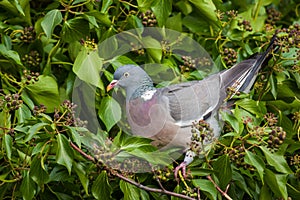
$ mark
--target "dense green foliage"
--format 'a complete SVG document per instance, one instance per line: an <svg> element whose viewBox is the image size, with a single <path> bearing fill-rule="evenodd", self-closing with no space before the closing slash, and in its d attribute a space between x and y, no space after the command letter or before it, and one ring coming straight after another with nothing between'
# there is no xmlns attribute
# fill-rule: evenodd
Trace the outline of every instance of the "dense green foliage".
<svg viewBox="0 0 300 200"><path fill-rule="evenodd" d="M200 199L222 199L221 194L207 177L211 176L215 183L233 199L300 199L300 61L300 3L295 0L230 0L222 2L218 0L140 0L134 1L98 0L0 0L0 88L0 199L121 199L171 199L169 195L150 192L136 187L120 178L116 173L149 187L160 188L160 183L169 191ZM196 159L189 167L189 178L176 183L172 174L173 164L151 173L137 173L131 172L145 164L138 160L134 163L129 159L132 155L143 158L146 152L155 151L148 139L132 137L124 133L116 124L121 116L121 110L117 102L105 91L105 87L112 79L112 74L118 66L130 63L142 64L147 63L158 63L163 64L159 71L173 69L176 76L174 80L201 78L194 76L194 62L200 58L176 57L168 50L173 44L161 44L153 38L149 41L161 46L161 50L132 46L132 51L120 57L107 58L113 54L114 47L110 46L98 50L98 45L107 38L130 29L144 27L163 27L185 33L199 43L208 51L219 70L230 67L257 52L261 52L268 44L274 33L278 33L277 45L281 47L274 55L268 66L261 72L250 94L240 94L233 97L237 100L231 108L232 112L222 113L225 123L223 134L212 150L207 153L204 158ZM91 85L96 86L95 97L97 114L102 130L93 130L91 134L86 127L86 122L76 117L80 109L75 111L76 106L72 101L72 92L77 77ZM119 163L116 171L113 159L107 167L89 161L71 147L70 140L84 151L102 161L113 151L122 162L122 167ZM167 162L167 155L162 155L156 160L151 160L152 164ZM132 171L121 171L124 165L132 167Z"/></svg>

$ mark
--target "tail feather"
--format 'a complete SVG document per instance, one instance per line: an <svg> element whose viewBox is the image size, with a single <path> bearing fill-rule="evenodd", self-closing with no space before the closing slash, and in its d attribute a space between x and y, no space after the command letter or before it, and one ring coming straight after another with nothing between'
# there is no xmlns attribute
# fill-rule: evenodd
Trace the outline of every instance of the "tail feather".
<svg viewBox="0 0 300 200"><path fill-rule="evenodd" d="M271 40L269 45L265 52L264 52L260 54L255 54L249 58L239 63L233 67L229 70L227 70L221 73L221 77L223 84L223 86L225 89L229 87L233 88L236 92L238 91L242 91L248 93L251 88L261 67L266 65L267 63L271 58L270 52L273 50L277 50L275 46L274 48L274 43L276 39L276 35L274 35Z"/></svg>

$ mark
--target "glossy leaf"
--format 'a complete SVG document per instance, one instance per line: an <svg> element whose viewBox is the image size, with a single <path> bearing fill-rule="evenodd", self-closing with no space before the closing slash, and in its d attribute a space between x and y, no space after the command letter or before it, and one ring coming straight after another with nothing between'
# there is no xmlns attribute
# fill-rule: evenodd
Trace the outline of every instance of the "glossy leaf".
<svg viewBox="0 0 300 200"><path fill-rule="evenodd" d="M20 191L22 194L24 200L29 200L33 199L34 196L36 192L34 181L32 180L29 174L29 173L30 172L25 170L23 176L22 182L20 187Z"/></svg>
<svg viewBox="0 0 300 200"><path fill-rule="evenodd" d="M29 131L28 129L28 134L26 136L24 140L26 141L24 142L27 142L33 138L35 134L36 135L37 134L39 130L43 128L47 125L49 124L47 123L38 123L30 127Z"/></svg>
<svg viewBox="0 0 300 200"><path fill-rule="evenodd" d="M57 143L58 147L56 153L56 159L57 163L62 165L66 167L70 175L72 167L73 163L73 151L70 146L68 139L64 135L60 134L57 134Z"/></svg>
<svg viewBox="0 0 300 200"><path fill-rule="evenodd" d="M84 19L85 19L91 24L97 28L99 28L98 23L97 25L96 18L93 16L87 15L83 15Z"/></svg>
<svg viewBox="0 0 300 200"><path fill-rule="evenodd" d="M6 154L9 160L11 160L12 153L13 143L13 138L8 134L4 134L4 137L2 141L3 144L2 145L4 146L6 153Z"/></svg>
<svg viewBox="0 0 300 200"><path fill-rule="evenodd" d="M221 112L222 118L223 120L227 122L232 126L236 133L240 134L242 129L240 128L240 124L238 120L237 120L235 116L234 116L229 113L225 112Z"/></svg>
<svg viewBox="0 0 300 200"><path fill-rule="evenodd" d="M122 191L124 195L124 200L140 199L139 189L136 187L122 180L120 182L120 188Z"/></svg>
<svg viewBox="0 0 300 200"><path fill-rule="evenodd" d="M152 6L152 9L155 15L158 22L159 26L162 26L161 27L165 25L169 15L171 14L172 6L172 1L170 0L156 0L155 3L156 4Z"/></svg>
<svg viewBox="0 0 300 200"><path fill-rule="evenodd" d="M38 105L42 104L46 106L46 112L53 112L55 108L58 108L60 103L59 96L58 86L56 81L53 77L41 75L36 83L28 85L25 90L32 100Z"/></svg>
<svg viewBox="0 0 300 200"><path fill-rule="evenodd" d="M137 0L138 5L141 10L145 12L147 10L152 6L155 1L156 0Z"/></svg>
<svg viewBox="0 0 300 200"><path fill-rule="evenodd" d="M48 38L51 38L51 36L53 32L54 28L62 22L62 15L60 11L56 9L49 11L45 16L42 22L41 21L41 25L45 33Z"/></svg>
<svg viewBox="0 0 300 200"><path fill-rule="evenodd" d="M73 68L74 73L82 80L93 85L98 87L104 90L104 87L102 82L100 78L100 71L102 67L102 60L98 55L97 51L93 51L89 52L87 49L83 48L78 54L77 58L75 60Z"/></svg>
<svg viewBox="0 0 300 200"><path fill-rule="evenodd" d="M221 189L222 188L225 188L229 182L232 178L232 173L231 164L228 155L225 155L221 156L213 162L213 167L216 171L216 174L219 180Z"/></svg>
<svg viewBox="0 0 300 200"><path fill-rule="evenodd" d="M89 188L89 176L88 178L87 173L83 165L84 164L80 164L75 162L73 166L73 168L79 178L80 181L82 186L83 186L84 190L87 196L88 194L89 196L88 186Z"/></svg>
<svg viewBox="0 0 300 200"><path fill-rule="evenodd" d="M246 154L244 160L246 161L244 162L255 167L256 168L259 175L262 181L263 184L264 182L263 183L264 179L264 173L265 165L262 159L257 155L247 150L245 152Z"/></svg>
<svg viewBox="0 0 300 200"><path fill-rule="evenodd" d="M65 22L63 26L63 33L62 37L64 41L68 42L72 42L77 41L81 39L86 38L87 35L88 37L89 23L85 19L81 18L74 18Z"/></svg>
<svg viewBox="0 0 300 200"><path fill-rule="evenodd" d="M112 188L110 185L108 177L106 171L102 171L98 176L94 182L93 181L92 189L92 193L95 198L99 200L106 200L111 199L112 189Z"/></svg>
<svg viewBox="0 0 300 200"><path fill-rule="evenodd" d="M95 17L96 21L100 23L101 24L106 25L104 26L110 27L112 23L110 19L110 18L109 14L105 13L106 14L102 13L98 12L100 11L93 10L95 11L91 11L86 13L87 15ZM104 4L104 1L103 2Z"/></svg>
<svg viewBox="0 0 300 200"><path fill-rule="evenodd" d="M44 184L48 182L49 178L49 174L42 168L41 162L44 162L39 158L39 154L32 159L30 170L29 173L29 175L32 179L34 181L42 188L44 188Z"/></svg>
<svg viewBox="0 0 300 200"><path fill-rule="evenodd" d="M0 44L0 55L1 55L8 59L12 61L16 64L20 66L22 66L23 65L20 58L19 54L15 51L8 49L2 44Z"/></svg>
<svg viewBox="0 0 300 200"><path fill-rule="evenodd" d="M207 193L210 198L211 199L212 199L216 200L218 195L218 191L217 190L211 181L203 179L195 179L194 178L193 183L195 186L200 188L200 190L206 193Z"/></svg>
<svg viewBox="0 0 300 200"><path fill-rule="evenodd" d="M270 190L268 186L266 185L268 184L264 184L261 189L259 197L260 200L272 200L272 198L270 194L271 191Z"/></svg>
<svg viewBox="0 0 300 200"><path fill-rule="evenodd" d="M101 13L106 13L110 5L112 5L113 1L114 0L103 0L102 2Z"/></svg>
<svg viewBox="0 0 300 200"><path fill-rule="evenodd" d="M277 82L275 77L271 74L270 76L270 80L271 92L275 100L277 97Z"/></svg>
<svg viewBox="0 0 300 200"><path fill-rule="evenodd" d="M287 199L288 196L287 191L287 175L283 174L277 174L272 172L271 170L267 169L266 168L265 174L266 172L265 179L266 177L265 182L269 187L276 195L278 197L282 197L283 199Z"/></svg>
<svg viewBox="0 0 300 200"><path fill-rule="evenodd" d="M254 114L258 117L260 116L260 117L264 115L267 111L265 104L265 102L252 100L253 99L241 99L236 102L236 106L237 105Z"/></svg>
<svg viewBox="0 0 300 200"><path fill-rule="evenodd" d="M98 115L105 125L108 131L121 119L121 108L117 101L111 97L107 96L102 99L99 109L99 111Z"/></svg>
<svg viewBox="0 0 300 200"><path fill-rule="evenodd" d="M215 11L216 9L214 2L211 0L189 0L189 2L190 2L206 17L210 20L214 22L217 22L217 19Z"/></svg>
<svg viewBox="0 0 300 200"><path fill-rule="evenodd" d="M260 148L263 152L266 158L268 164L274 167L278 172L283 173L289 174L292 173L292 172L288 165L286 160L285 160L284 156L277 153L272 153L264 146L260 146Z"/></svg>
<svg viewBox="0 0 300 200"><path fill-rule="evenodd" d="M181 13L180 13L176 15L167 19L166 26L167 28L178 31L182 31L182 18Z"/></svg>
<svg viewBox="0 0 300 200"><path fill-rule="evenodd" d="M162 50L160 42L155 39L151 37L144 37L143 40L143 44L147 51L151 57L156 63L160 63L162 56Z"/></svg>
<svg viewBox="0 0 300 200"><path fill-rule="evenodd" d="M252 196L250 191L249 190L249 186L248 186L246 181L244 177L238 172L234 170L233 169L233 174L232 178L233 180L239 188L240 188L244 191L250 196Z"/></svg>
<svg viewBox="0 0 300 200"><path fill-rule="evenodd" d="M24 123L26 119L30 118L31 116L31 112L28 107L24 104L22 104L20 108L16 111L16 117L17 117L19 122L22 123Z"/></svg>

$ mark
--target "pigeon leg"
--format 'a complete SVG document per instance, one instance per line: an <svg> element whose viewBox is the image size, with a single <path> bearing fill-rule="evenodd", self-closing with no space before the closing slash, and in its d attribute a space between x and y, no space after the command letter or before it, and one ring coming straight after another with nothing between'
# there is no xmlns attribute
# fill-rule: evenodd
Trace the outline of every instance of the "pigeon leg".
<svg viewBox="0 0 300 200"><path fill-rule="evenodd" d="M175 168L174 173L175 180L179 181L178 176L179 170L182 170L183 177L185 178L186 176L186 166L187 166L185 162L183 162Z"/></svg>
<svg viewBox="0 0 300 200"><path fill-rule="evenodd" d="M178 175L180 169L182 172L183 177L186 178L186 166L187 166L193 161L196 154L192 150L188 150L185 155L184 161L179 165L175 168L174 172L174 176L177 181L178 179Z"/></svg>

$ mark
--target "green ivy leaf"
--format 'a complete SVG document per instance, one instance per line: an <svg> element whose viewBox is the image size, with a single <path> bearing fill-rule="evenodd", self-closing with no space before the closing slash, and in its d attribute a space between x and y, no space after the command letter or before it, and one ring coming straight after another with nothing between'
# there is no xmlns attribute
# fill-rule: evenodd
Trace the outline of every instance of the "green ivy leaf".
<svg viewBox="0 0 300 200"><path fill-rule="evenodd" d="M35 124L29 128L28 133L25 138L24 141L24 142L28 142L30 140L35 136L33 135L36 135L39 130L43 128L47 125L49 124L47 123L38 123L36 124Z"/></svg>
<svg viewBox="0 0 300 200"><path fill-rule="evenodd" d="M271 171L272 170L266 169L265 172L265 182L269 187L275 194L278 197L283 197L283 199L287 199L288 195L287 190L287 176L289 175L281 174L276 174Z"/></svg>
<svg viewBox="0 0 300 200"><path fill-rule="evenodd" d="M43 154L43 151L47 151L49 148L50 147L44 144L47 142L39 142L33 149L31 153L31 156L33 156L37 154Z"/></svg>
<svg viewBox="0 0 300 200"><path fill-rule="evenodd" d="M82 80L95 86L100 88L100 89L104 90L104 86L101 80L100 76L100 72L102 68L102 59L99 57L98 52L94 51L88 51L87 49L83 48L78 54L77 58L76 58L73 66L73 70L76 75Z"/></svg>
<svg viewBox="0 0 300 200"><path fill-rule="evenodd" d="M261 189L259 196L259 199L264 200L272 200L272 198L270 194L271 190L270 192L268 185L267 187L267 184L264 184Z"/></svg>
<svg viewBox="0 0 300 200"><path fill-rule="evenodd" d="M18 149L17 150L18 155L20 159L20 161L21 161L25 164L31 164L31 157L25 153L21 151Z"/></svg>
<svg viewBox="0 0 300 200"><path fill-rule="evenodd" d="M178 31L179 32L183 31L182 30L182 20L181 13L178 13L178 14L167 19L166 26L167 28Z"/></svg>
<svg viewBox="0 0 300 200"><path fill-rule="evenodd" d="M0 55L2 55L6 58L12 61L18 65L20 66L24 66L23 65L22 63L19 55L18 52L11 50L7 49L4 45L5 44L0 44Z"/></svg>
<svg viewBox="0 0 300 200"><path fill-rule="evenodd" d="M80 149L81 147L82 137L82 133L84 136L87 134L88 130L86 128L82 127L76 127L66 126L68 127L64 127L69 130L68 131L72 137L71 137L72 139L71 140L75 142L78 146Z"/></svg>
<svg viewBox="0 0 300 200"><path fill-rule="evenodd" d="M181 189L180 184L177 184L173 191L174 192L179 193L182 191L182 187ZM158 194L156 199L155 197L157 196L155 196L152 194L153 195L156 200L159 200L157 199L162 200L166 200L170 199L165 196L159 195ZM172 195L171 200L181 200L181 198L175 197L174 198ZM162 198L162 197L166 197L166 198Z"/></svg>
<svg viewBox="0 0 300 200"><path fill-rule="evenodd" d="M277 96L277 81L275 77L274 78L273 74L270 75L270 80L271 92L275 100L276 100Z"/></svg>
<svg viewBox="0 0 300 200"><path fill-rule="evenodd" d="M291 174L293 173L289 167L286 160L285 159L283 155L279 155L278 153L271 153L268 148L264 146L260 146L260 148L263 152L266 158L268 164L274 167L278 172L282 173Z"/></svg>
<svg viewBox="0 0 300 200"><path fill-rule="evenodd" d="M124 195L124 200L127 200L140 199L139 189L137 187L130 184L122 180L120 182L120 187Z"/></svg>
<svg viewBox="0 0 300 200"><path fill-rule="evenodd" d="M139 9L141 9L142 12L144 12L150 9L151 5L154 5L152 4L156 1L154 0L137 0L138 5Z"/></svg>
<svg viewBox="0 0 300 200"><path fill-rule="evenodd" d="M237 186L238 184L239 188L243 189L243 191L244 191L250 196L252 196L249 190L249 188L245 179L241 174L234 170L233 169L233 174L232 178L236 184Z"/></svg>
<svg viewBox="0 0 300 200"><path fill-rule="evenodd" d="M64 41L68 42L72 42L77 41L89 35L89 25L88 21L83 18L77 18L79 17L68 20L64 24L62 30L63 34L62 37Z"/></svg>
<svg viewBox="0 0 300 200"><path fill-rule="evenodd" d="M4 146L6 153L7 156L9 160L11 160L12 150L13 145L12 144L13 142L13 138L8 134L4 134L4 139L2 140L3 144L2 145Z"/></svg>
<svg viewBox="0 0 300 200"><path fill-rule="evenodd" d="M101 101L98 114L100 118L106 126L108 132L121 118L121 108L117 101L111 97L109 95L108 97L104 97Z"/></svg>
<svg viewBox="0 0 300 200"><path fill-rule="evenodd" d="M58 147L56 153L56 159L57 163L62 165L66 167L69 173L70 175L71 173L71 172L73 161L73 150L70 146L69 142L65 135L61 134L57 134L57 141Z"/></svg>
<svg viewBox="0 0 300 200"><path fill-rule="evenodd" d="M32 200L34 196L36 193L36 186L34 182L31 178L29 174L29 171L25 170L23 172L23 177L22 182L20 187L20 191L22 194L24 200Z"/></svg>
<svg viewBox="0 0 300 200"><path fill-rule="evenodd" d="M97 23L96 18L93 16L88 15L84 14L83 13L83 17L88 21L89 21L90 25L91 24L97 28L99 28L99 27Z"/></svg>
<svg viewBox="0 0 300 200"><path fill-rule="evenodd" d="M95 17L96 20L102 24L103 24L107 27L110 27L112 23L110 19L110 15L106 13L100 13L99 11L95 10L92 11L84 13L87 14L87 15ZM103 3L105 2L103 1L102 1ZM102 8L103 10L103 7Z"/></svg>
<svg viewBox="0 0 300 200"><path fill-rule="evenodd" d="M30 168L29 174L33 181L35 181L41 188L45 188L44 187L43 185L48 182L49 178L49 174L42 168L42 166L41 162L43 162L39 157L41 156L37 155L32 160Z"/></svg>
<svg viewBox="0 0 300 200"><path fill-rule="evenodd" d="M20 108L16 111L16 116L18 120L19 123L24 123L26 119L30 118L31 116L31 112L29 108L24 104L22 104Z"/></svg>
<svg viewBox="0 0 300 200"><path fill-rule="evenodd" d="M266 106L266 102L251 100L253 99L248 99L244 98L246 99L241 99L237 101L236 102L235 104L254 114L258 117L261 117L266 114L267 111Z"/></svg>
<svg viewBox="0 0 300 200"><path fill-rule="evenodd" d="M48 38L51 38L52 33L55 27L62 22L62 15L60 11L56 9L49 11L45 16L42 22L41 21L41 25L45 33Z"/></svg>
<svg viewBox="0 0 300 200"><path fill-rule="evenodd" d="M246 149L246 154L244 159L246 163L255 167L256 168L259 175L262 181L263 184L264 182L264 173L265 165L262 159L257 155L247 150Z"/></svg>
<svg viewBox="0 0 300 200"><path fill-rule="evenodd" d="M189 0L201 13L210 20L214 22L217 22L218 20L216 14L216 7L213 1L211 0Z"/></svg>
<svg viewBox="0 0 300 200"><path fill-rule="evenodd" d="M220 157L215 161L213 163L213 167L216 171L216 174L219 180L221 189L222 188L225 188L228 184L229 182L232 178L232 171L229 157L228 155L224 155Z"/></svg>
<svg viewBox="0 0 300 200"><path fill-rule="evenodd" d="M143 38L143 45L147 52L156 63L160 63L162 56L162 48L160 42L153 38L148 36Z"/></svg>
<svg viewBox="0 0 300 200"><path fill-rule="evenodd" d="M25 14L23 10L21 4L20 6L19 0L13 0L15 1L10 1L16 8L19 12L21 15L25 16Z"/></svg>
<svg viewBox="0 0 300 200"><path fill-rule="evenodd" d="M113 4L113 0L102 0L101 13L107 13L109 9L109 7Z"/></svg>
<svg viewBox="0 0 300 200"><path fill-rule="evenodd" d="M49 113L53 112L55 108L58 108L60 104L58 86L56 81L53 77L49 76L41 75L36 83L28 85L25 89L25 90L32 100L38 105L43 104L47 107L46 112Z"/></svg>
<svg viewBox="0 0 300 200"><path fill-rule="evenodd" d="M192 180L192 181L194 185L195 186L200 188L201 190L202 191L210 198L208 199L212 199L216 200L218 195L218 191L217 190L211 181L203 179L196 179Z"/></svg>
<svg viewBox="0 0 300 200"><path fill-rule="evenodd" d="M92 193L95 198L99 200L105 200L112 199L111 195L112 193L112 188L110 185L108 177L106 171L102 171L98 176L94 182L93 181L92 189Z"/></svg>
<svg viewBox="0 0 300 200"><path fill-rule="evenodd" d="M122 141L121 145L121 149L123 150L130 151L134 150L138 148L139 149L143 149L143 147L149 147L153 148L153 146L149 143L153 140L150 139L138 137L133 137L129 136L123 141Z"/></svg>
<svg viewBox="0 0 300 200"><path fill-rule="evenodd" d="M64 166L59 165L55 165L55 166L52 170L49 176L49 182L57 182L70 181L72 178L73 177L69 175L66 171Z"/></svg>
<svg viewBox="0 0 300 200"><path fill-rule="evenodd" d="M186 27L192 32L193 32L205 35L209 35L209 25L208 21L202 18L198 17L199 18L190 15L186 15L182 20L182 24Z"/></svg>
<svg viewBox="0 0 300 200"><path fill-rule="evenodd" d="M136 63L132 60L126 56L120 56L113 58L112 61L111 61L114 68L115 69L116 69L121 66L128 64L131 64L136 65ZM110 82L112 80L111 78Z"/></svg>
<svg viewBox="0 0 300 200"><path fill-rule="evenodd" d="M144 27L140 18L134 15L130 15L129 17L128 15L128 23L129 23L131 24L133 28L138 28L143 29Z"/></svg>
<svg viewBox="0 0 300 200"><path fill-rule="evenodd" d="M184 15L189 15L193 10L193 8L191 4L187 1L180 1L176 2L176 5L181 11Z"/></svg>
<svg viewBox="0 0 300 200"><path fill-rule="evenodd" d="M227 112L222 112L221 111L222 119L230 124L235 131L236 133L240 134L243 129L241 128L239 127L241 127L239 122L234 115L231 114Z"/></svg>
<svg viewBox="0 0 300 200"><path fill-rule="evenodd" d="M165 25L169 15L171 14L172 8L172 0L156 0L155 5L151 7L155 15L159 25L161 27Z"/></svg>
<svg viewBox="0 0 300 200"><path fill-rule="evenodd" d="M88 189L89 184L89 180L86 170L83 165L84 164L74 162L73 168L79 178L80 181L83 187L86 194L89 195L89 187ZM102 183L101 185L103 186Z"/></svg>

